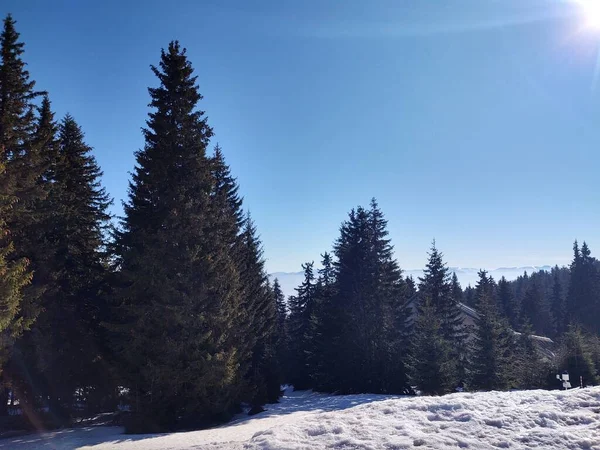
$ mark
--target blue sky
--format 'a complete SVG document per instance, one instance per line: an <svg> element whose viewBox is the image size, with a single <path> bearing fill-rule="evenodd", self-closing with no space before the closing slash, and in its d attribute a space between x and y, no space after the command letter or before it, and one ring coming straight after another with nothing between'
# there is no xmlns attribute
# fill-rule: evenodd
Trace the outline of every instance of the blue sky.
<svg viewBox="0 0 600 450"><path fill-rule="evenodd" d="M386 214L399 263L406 268L422 268L433 237L451 266L496 268L502 266L565 264L570 260L573 239L588 240L594 254L600 254L600 182L600 86L594 86L600 43L600 31L582 27L585 20L577 3L553 0L398 0L366 2L361 0L248 1L52 1L3 0L0 13L12 12L26 47L25 59L39 88L48 90L58 115L70 112L80 122L104 172L104 184L115 199L114 212L119 214L134 163L133 152L143 146L141 131L148 111L148 87L157 84L149 69L172 38L181 40L198 74L204 109L236 177L263 239L268 271L297 271L301 262L315 259L332 244L349 209L375 196Z"/></svg>

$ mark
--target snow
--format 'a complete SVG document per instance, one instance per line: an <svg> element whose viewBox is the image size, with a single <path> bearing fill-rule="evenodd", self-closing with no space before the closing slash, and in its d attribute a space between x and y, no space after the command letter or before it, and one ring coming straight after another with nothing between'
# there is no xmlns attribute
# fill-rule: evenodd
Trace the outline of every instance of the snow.
<svg viewBox="0 0 600 450"><path fill-rule="evenodd" d="M279 405L269 405L268 411L251 417L244 416L222 427L206 430L179 433L146 435L124 435L121 428L114 427L90 427L0 440L0 449L30 450L37 449L152 450L156 449L261 450L284 449L295 450L332 448L345 450L356 449L461 449L575 449L600 450L600 387L564 391L530 391L474 393L458 393L441 397L398 397L375 395L332 396L307 392L287 392Z"/></svg>

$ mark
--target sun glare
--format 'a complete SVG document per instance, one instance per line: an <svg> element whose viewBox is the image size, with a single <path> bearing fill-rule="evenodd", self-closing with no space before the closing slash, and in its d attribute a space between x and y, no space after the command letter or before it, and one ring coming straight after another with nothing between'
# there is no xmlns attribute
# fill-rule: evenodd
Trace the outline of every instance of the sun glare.
<svg viewBox="0 0 600 450"><path fill-rule="evenodd" d="M582 8L585 16L586 25L591 28L595 28L600 29L600 0L576 0Z"/></svg>

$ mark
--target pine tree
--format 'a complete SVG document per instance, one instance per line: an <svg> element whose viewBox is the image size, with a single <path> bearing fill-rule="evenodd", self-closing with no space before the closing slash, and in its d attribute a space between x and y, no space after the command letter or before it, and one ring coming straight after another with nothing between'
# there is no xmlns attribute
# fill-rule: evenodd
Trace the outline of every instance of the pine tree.
<svg viewBox="0 0 600 450"><path fill-rule="evenodd" d="M122 285L117 289L111 327L124 381L130 389L131 401L137 422L130 425L130 431L171 429L190 420L195 424L206 423L229 416L239 400L239 391L234 384L240 380L236 329L239 325L240 285L237 265L232 256L229 238L221 235L223 202L215 201L211 162L205 152L213 133L202 111L196 109L201 98L192 67L179 43L175 41L162 51L160 65L152 68L160 83L159 87L149 89L152 109L144 133L146 143L144 149L136 153L137 163L116 245Z"/></svg>
<svg viewBox="0 0 600 450"><path fill-rule="evenodd" d="M420 278L419 292L421 298L428 297L432 307L439 320L441 333L452 354L452 358L458 363L453 366L454 372L447 375L454 380L455 386L464 381L466 361L465 344L467 336L459 303L453 296L453 286L449 270L444 262L442 253L437 250L434 240L429 253L429 259L422 278Z"/></svg>
<svg viewBox="0 0 600 450"><path fill-rule="evenodd" d="M325 391L334 389L330 379L332 357L331 346L332 331L335 326L333 312L335 289L334 285L335 277L331 255L326 252L320 256L322 268L317 271L319 275L315 287L314 304L309 321L306 350L307 356L307 363L312 387L318 390Z"/></svg>
<svg viewBox="0 0 600 450"><path fill-rule="evenodd" d="M551 301L551 310L555 336L556 335L561 335L567 329L565 304L563 295L563 291L560 279L558 265L552 271L553 281Z"/></svg>
<svg viewBox="0 0 600 450"><path fill-rule="evenodd" d="M68 114L61 123L58 137L59 151L51 167L53 179L47 203L53 207L52 224L48 224L46 238L51 255L45 262L44 279L48 285L39 300L43 309L23 347L35 350L32 355L23 350L24 358L28 360L26 378L38 370L37 387L43 386L42 393L55 417L67 419L73 411L75 391L79 392L79 401L88 403L89 407L102 407L102 398L107 392L108 366L102 361L104 332L99 323L106 318L107 306L101 293L105 291L108 273L104 253L104 240L110 217L106 212L111 201L100 183L101 172L79 126ZM39 129L46 129L52 134L52 121L46 124L42 121ZM51 136L47 150L54 153ZM43 107L42 118L49 114Z"/></svg>
<svg viewBox="0 0 600 450"><path fill-rule="evenodd" d="M31 80L23 59L24 47L15 28L16 23L10 14L4 19L0 42L0 164L1 168L0 181L0 228L3 234L0 250L3 260L4 279L0 283L4 284L5 299L4 326L1 341L0 372L10 356L15 339L32 324L40 310L38 300L42 288L37 275L43 267L37 256L42 251L39 226L40 216L36 208L46 193L41 182L44 166L36 140L35 100L41 93L34 90L35 82ZM6 414L7 372L0 378L0 414Z"/></svg>
<svg viewBox="0 0 600 450"><path fill-rule="evenodd" d="M419 315L416 322L414 331L411 355L409 359L410 378L413 385L424 394L431 395L441 395L451 392L456 386L456 361L452 358L450 345L443 335L440 318L429 297L425 296L422 300Z"/></svg>
<svg viewBox="0 0 600 450"><path fill-rule="evenodd" d="M600 334L600 266L597 260L591 256L591 252L586 242L584 241L581 248L581 256L580 265L582 288L582 307L580 314L579 322L588 332Z"/></svg>
<svg viewBox="0 0 600 450"><path fill-rule="evenodd" d="M462 303L463 299L463 292L457 276L455 272L453 272L451 282L451 287L452 297L454 301L458 303Z"/></svg>
<svg viewBox="0 0 600 450"><path fill-rule="evenodd" d="M510 387L511 383L510 369L512 358L510 351L512 343L512 332L498 314L496 306L493 299L490 279L485 271L479 271L480 280L476 288L478 292L477 307L478 316L475 322L475 335L472 343L469 387L476 390L501 390Z"/></svg>
<svg viewBox="0 0 600 450"><path fill-rule="evenodd" d="M239 266L241 267L240 278L243 290L241 310L245 313L241 328L242 332L239 354L244 355L245 351L249 351L250 360L247 369L242 363L242 373L246 373L247 388L249 395L248 399L256 408L268 402L274 402L280 397L280 368L277 363L276 354L277 300L269 284L265 269L261 242L257 235L256 228L249 214L246 218L242 235L242 248Z"/></svg>
<svg viewBox="0 0 600 450"><path fill-rule="evenodd" d="M497 298L498 296L498 306L501 312L508 320L510 325L515 329L519 323L519 312L517 308L510 284L503 275L498 283Z"/></svg>
<svg viewBox="0 0 600 450"><path fill-rule="evenodd" d="M310 330L310 321L314 311L315 295L315 278L313 268L314 262L306 262L302 267L304 274L304 279L302 283L296 290L296 295L289 298L290 307L289 328L289 341L290 355L289 380L296 390L306 389L311 386L310 372L308 360L308 342Z"/></svg>
<svg viewBox="0 0 600 450"><path fill-rule="evenodd" d="M570 268L571 275L570 280L567 297L567 312L568 324L580 324L583 318L586 301L586 283L580 250L577 240L573 245L573 250L574 256Z"/></svg>
<svg viewBox="0 0 600 450"><path fill-rule="evenodd" d="M472 308L476 307L476 292L475 288L474 288L469 285L465 288L464 292L464 296L465 304L470 307Z"/></svg>
<svg viewBox="0 0 600 450"><path fill-rule="evenodd" d="M14 341L30 324L27 318L21 315L21 305L23 298L23 289L31 280L31 274L28 270L28 261L23 258L15 261L11 258L15 247L10 239L10 235L3 220L12 202L10 196L2 190L0 194L0 376L4 365L10 356ZM3 187L5 171L4 165L0 160L0 182ZM0 400L5 401L1 408L6 406L6 399L0 394ZM0 409L0 413L6 412Z"/></svg>
<svg viewBox="0 0 600 450"><path fill-rule="evenodd" d="M280 369L280 385L287 381L286 377L288 372L287 366L288 364L288 340L287 325L288 311L286 299L277 278L273 282L273 296L274 294L277 310L277 319L275 344L276 350L276 358L279 363Z"/></svg>
<svg viewBox="0 0 600 450"><path fill-rule="evenodd" d="M551 370L550 364L540 356L538 349L532 338L533 333L530 324L525 324L522 328L521 332L514 341L514 348L511 365L512 369L511 377L515 387L522 389L536 389L545 388L548 376Z"/></svg>
<svg viewBox="0 0 600 450"><path fill-rule="evenodd" d="M544 321L542 297L540 290L535 280L533 280L527 289L521 305L521 314L520 312L521 325L530 324L534 332L539 335L543 335L545 326Z"/></svg>
<svg viewBox="0 0 600 450"><path fill-rule="evenodd" d="M597 384L600 381L593 361L593 352L590 345L593 341L589 340L583 333L579 327L571 326L568 331L564 333L561 339L557 357L559 370L568 372L570 376L571 384L575 386L579 385L581 376L584 386Z"/></svg>

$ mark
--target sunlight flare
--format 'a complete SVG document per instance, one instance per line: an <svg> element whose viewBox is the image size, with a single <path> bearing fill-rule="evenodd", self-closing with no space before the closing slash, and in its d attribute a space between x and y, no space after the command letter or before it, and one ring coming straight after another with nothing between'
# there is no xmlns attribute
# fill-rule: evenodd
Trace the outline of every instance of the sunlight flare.
<svg viewBox="0 0 600 450"><path fill-rule="evenodd" d="M583 10L585 17L586 25L591 28L600 29L600 0L576 0Z"/></svg>

